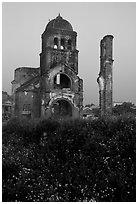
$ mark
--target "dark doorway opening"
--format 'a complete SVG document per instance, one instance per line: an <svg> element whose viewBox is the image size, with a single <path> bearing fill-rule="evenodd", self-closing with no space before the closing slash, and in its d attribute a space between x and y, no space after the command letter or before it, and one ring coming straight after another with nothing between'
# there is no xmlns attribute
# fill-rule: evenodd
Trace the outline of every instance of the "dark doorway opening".
<svg viewBox="0 0 138 204"><path fill-rule="evenodd" d="M72 115L72 107L70 103L68 101L64 100L59 100L55 102L52 107L52 113L55 119L56 118L60 119L63 118L70 118Z"/></svg>

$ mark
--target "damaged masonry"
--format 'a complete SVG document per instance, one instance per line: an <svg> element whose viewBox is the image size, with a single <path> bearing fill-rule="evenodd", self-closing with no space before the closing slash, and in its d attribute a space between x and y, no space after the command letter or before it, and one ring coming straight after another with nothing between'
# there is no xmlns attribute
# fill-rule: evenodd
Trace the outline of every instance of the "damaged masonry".
<svg viewBox="0 0 138 204"><path fill-rule="evenodd" d="M15 115L20 117L31 118L52 118L56 119L69 118L80 118L83 108L83 81L78 75L78 51L76 47L77 37L77 33L73 29L71 24L66 20L62 18L59 13L57 17L49 22L46 27L45 30L41 36L42 40L42 50L40 54L40 68L20 67L16 69L14 75L14 79L12 82L12 93L14 101L13 107ZM99 94L100 98L100 102L101 114L104 114L108 110L109 113L111 113L112 105L112 59L112 42L111 44L112 39L111 36L105 36L101 44L101 66L99 75L98 80L100 90Z"/></svg>
<svg viewBox="0 0 138 204"><path fill-rule="evenodd" d="M99 85L99 103L101 114L101 116L106 115L111 115L112 113L112 106L113 102L112 95L112 89L113 85L112 74L113 61L112 56L112 44L113 36L111 35L107 35L101 40L101 44L100 46L101 50L100 59L100 71L99 76L97 80L97 81Z"/></svg>

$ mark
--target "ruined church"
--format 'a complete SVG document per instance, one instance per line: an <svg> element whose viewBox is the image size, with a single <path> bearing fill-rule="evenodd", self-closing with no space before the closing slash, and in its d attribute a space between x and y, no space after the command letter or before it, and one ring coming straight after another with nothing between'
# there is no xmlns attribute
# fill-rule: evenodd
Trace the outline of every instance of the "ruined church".
<svg viewBox="0 0 138 204"><path fill-rule="evenodd" d="M28 67L20 67L15 70L14 75L14 79L12 82L12 93L14 101L13 103L14 113L16 116L28 118L52 118L56 119L65 118L80 118L83 108L83 81L78 75L78 51L76 47L77 37L77 32L74 31L72 25L66 20L62 18L59 14L56 18L50 21L49 22L41 36L42 42L40 57L40 67L36 68ZM110 114L112 109L112 42L113 36L105 36L101 43L101 64L99 76L97 81L99 85L99 102L102 115L103 114L108 111Z"/></svg>

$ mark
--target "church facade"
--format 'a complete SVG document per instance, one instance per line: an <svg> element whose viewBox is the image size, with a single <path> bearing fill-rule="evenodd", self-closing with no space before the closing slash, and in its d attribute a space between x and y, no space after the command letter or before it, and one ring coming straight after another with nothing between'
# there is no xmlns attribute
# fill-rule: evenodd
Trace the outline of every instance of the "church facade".
<svg viewBox="0 0 138 204"><path fill-rule="evenodd" d="M71 24L66 20L62 18L59 13L57 17L49 22L46 27L45 30L41 36L42 40L42 49L40 55L40 68L21 67L17 68L14 73L14 79L12 82L12 92L14 100L14 111L16 116L28 118L52 118L56 119L65 118L80 118L83 106L83 81L78 75L78 51L76 47L77 33L73 29Z"/></svg>

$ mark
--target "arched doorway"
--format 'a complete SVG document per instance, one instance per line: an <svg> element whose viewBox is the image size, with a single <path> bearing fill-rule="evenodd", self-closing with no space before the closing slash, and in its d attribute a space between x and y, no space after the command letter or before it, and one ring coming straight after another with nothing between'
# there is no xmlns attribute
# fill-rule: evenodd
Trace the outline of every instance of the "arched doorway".
<svg viewBox="0 0 138 204"><path fill-rule="evenodd" d="M52 104L52 110L51 108L52 112L52 116L55 118L59 119L68 118L72 117L72 107L70 103L66 100L62 99L60 99L56 101Z"/></svg>

